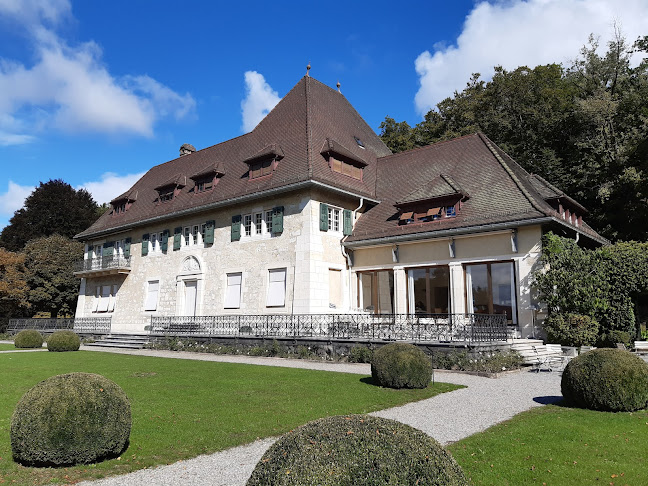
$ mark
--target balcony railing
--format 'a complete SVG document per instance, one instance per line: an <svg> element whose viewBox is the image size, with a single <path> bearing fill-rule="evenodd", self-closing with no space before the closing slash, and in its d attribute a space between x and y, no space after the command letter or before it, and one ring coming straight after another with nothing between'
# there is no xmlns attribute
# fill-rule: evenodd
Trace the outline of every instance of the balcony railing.
<svg viewBox="0 0 648 486"><path fill-rule="evenodd" d="M82 260L76 263L75 273L86 272L112 270L123 270L127 269L130 270L131 262L131 258L122 256L113 255Z"/></svg>
<svg viewBox="0 0 648 486"><path fill-rule="evenodd" d="M418 342L456 342L467 343L505 341L508 336L506 315L464 314L433 314L419 315L397 314L302 314L298 315L245 315L152 317L150 331L151 335L165 335L169 334L185 336L198 335L221 336L292 337L306 337L383 340L404 340Z"/></svg>
<svg viewBox="0 0 648 486"><path fill-rule="evenodd" d="M44 332L52 332L58 330L71 330L82 333L95 333L100 334L105 333L109 333L111 329L111 317L90 317L92 318L60 319L41 319L37 318L15 319L10 319L7 330L12 333L27 329L32 329Z"/></svg>

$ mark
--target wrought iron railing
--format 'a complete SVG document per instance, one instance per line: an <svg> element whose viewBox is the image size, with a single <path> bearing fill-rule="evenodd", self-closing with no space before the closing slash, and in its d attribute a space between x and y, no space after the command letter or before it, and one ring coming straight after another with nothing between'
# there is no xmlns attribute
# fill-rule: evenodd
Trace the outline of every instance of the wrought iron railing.
<svg viewBox="0 0 648 486"><path fill-rule="evenodd" d="M131 258L122 256L112 255L114 256L108 256L86 259L76 262L75 272L86 271L99 270L121 268L130 268L131 264Z"/></svg>
<svg viewBox="0 0 648 486"><path fill-rule="evenodd" d="M31 318L25 319L10 319L7 328L8 332L13 333L28 329L33 329L45 332L68 329L83 333L109 333L111 329L111 317L90 317L92 318L50 319Z"/></svg>
<svg viewBox="0 0 648 486"><path fill-rule="evenodd" d="M430 314L420 315L398 314L300 314L298 315L244 315L151 317L150 331L151 335L165 335L170 334L184 336L199 335L222 336L297 337L347 338L390 340L405 340L419 342L460 342L464 343L506 341L508 334L506 315L464 314Z"/></svg>

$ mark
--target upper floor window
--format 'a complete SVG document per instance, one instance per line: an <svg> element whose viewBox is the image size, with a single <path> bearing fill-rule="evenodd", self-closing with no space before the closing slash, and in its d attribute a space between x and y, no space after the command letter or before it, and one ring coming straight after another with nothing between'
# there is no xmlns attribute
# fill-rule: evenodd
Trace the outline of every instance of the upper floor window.
<svg viewBox="0 0 648 486"><path fill-rule="evenodd" d="M363 171L361 167L357 166L345 161L335 158L331 157L329 162L332 170L334 171L353 178L358 180L362 180L362 175Z"/></svg>
<svg viewBox="0 0 648 486"><path fill-rule="evenodd" d="M340 230L340 223L341 209L328 206L328 224L329 230L339 232Z"/></svg>
<svg viewBox="0 0 648 486"><path fill-rule="evenodd" d="M358 180L362 180L363 168L368 164L341 144L333 139L327 138L320 152L327 160L332 171L351 177ZM364 149L364 143L358 138L354 136L357 146Z"/></svg>
<svg viewBox="0 0 648 486"><path fill-rule="evenodd" d="M114 214L118 214L123 213L126 211L126 202L121 202L123 203L116 204L113 206L113 210Z"/></svg>
<svg viewBox="0 0 648 486"><path fill-rule="evenodd" d="M265 147L254 155L248 158L244 161L249 167L248 175L249 179L253 179L270 175L277 168L279 160L284 157L283 151L279 145L275 144L272 144Z"/></svg>
<svg viewBox="0 0 648 486"><path fill-rule="evenodd" d="M159 193L159 200L160 202L164 202L172 200L174 196L174 190L172 189L167 191Z"/></svg>
<svg viewBox="0 0 648 486"><path fill-rule="evenodd" d="M196 193L205 192L211 190L213 187L213 179L206 179L208 180L203 180L195 183L195 189Z"/></svg>
<svg viewBox="0 0 648 486"><path fill-rule="evenodd" d="M186 176L179 174L154 188L158 193L158 203L167 202L173 200L179 193L181 188L186 187Z"/></svg>
<svg viewBox="0 0 648 486"><path fill-rule="evenodd" d="M402 211L399 220L399 224L405 224L429 222L457 216L457 204L452 205L438 206L429 208L424 206L417 207L412 211Z"/></svg>
<svg viewBox="0 0 648 486"><path fill-rule="evenodd" d="M245 215L243 215L243 221L244 237L250 238L267 237L272 235L273 229L272 220L273 214L272 210L267 210Z"/></svg>

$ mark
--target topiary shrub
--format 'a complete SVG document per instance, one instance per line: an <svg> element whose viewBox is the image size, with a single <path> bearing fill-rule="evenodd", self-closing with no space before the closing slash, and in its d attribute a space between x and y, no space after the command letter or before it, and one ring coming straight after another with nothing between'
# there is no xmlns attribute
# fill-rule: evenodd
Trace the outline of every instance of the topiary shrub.
<svg viewBox="0 0 648 486"><path fill-rule="evenodd" d="M373 355L373 350L366 346L358 345L352 347L349 354L348 361L354 363L371 363Z"/></svg>
<svg viewBox="0 0 648 486"><path fill-rule="evenodd" d="M23 330L16 335L14 339L14 344L16 348L26 349L29 348L41 348L43 343L43 337L39 331L33 330Z"/></svg>
<svg viewBox="0 0 648 486"><path fill-rule="evenodd" d="M430 382L432 374L432 366L430 361L423 351L411 344L401 343L391 343L376 350L371 361L371 372L374 383L384 387L397 388L426 388Z"/></svg>
<svg viewBox="0 0 648 486"><path fill-rule="evenodd" d="M364 415L326 417L309 423L283 436L268 449L256 466L246 486L266 485L361 486L394 484L415 485L468 485L467 481L461 468L447 451L431 437L409 426L392 420Z"/></svg>
<svg viewBox="0 0 648 486"><path fill-rule="evenodd" d="M84 373L71 373L52 377L37 384L22 397L12 416L10 434L14 460L24 465L37 466L60 466L91 463L119 455L126 448L131 428L131 412L129 399L119 386L101 375Z"/></svg>
<svg viewBox="0 0 648 486"><path fill-rule="evenodd" d="M81 342L79 336L72 331L65 330L55 332L47 339L47 347L49 351L60 352L71 351L75 351L79 350Z"/></svg>
<svg viewBox="0 0 648 486"><path fill-rule="evenodd" d="M645 408L648 404L648 363L644 362L641 358L626 351L617 349L596 349L580 355L569 362L563 373L561 384L562 394L567 402L577 407L605 411L632 411Z"/></svg>
<svg viewBox="0 0 648 486"><path fill-rule="evenodd" d="M543 323L543 327L547 335L548 342L554 343L558 343L564 346L570 346L579 347L585 345L593 345L597 340L599 329L599 325L596 320L589 316L577 314L552 314L545 319Z"/></svg>

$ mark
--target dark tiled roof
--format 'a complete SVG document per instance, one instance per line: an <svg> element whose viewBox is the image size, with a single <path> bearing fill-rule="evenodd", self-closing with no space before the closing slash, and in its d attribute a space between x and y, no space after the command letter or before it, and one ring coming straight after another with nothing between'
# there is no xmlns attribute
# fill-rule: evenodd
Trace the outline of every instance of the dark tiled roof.
<svg viewBox="0 0 648 486"><path fill-rule="evenodd" d="M124 227L132 227L146 220L158 219L189 211L198 211L211 205L225 203L230 199L242 197L307 181L317 181L364 197L375 198L377 158L391 153L381 140L339 92L310 77L303 77L252 132L152 167L128 192L138 191L139 197L126 212L117 215L107 212L89 228L78 235L79 239L87 239L96 234L106 234ZM182 188L173 200L159 203L156 189L176 180L177 175L191 177L201 174L204 169L215 165L224 173L214 190L195 194L191 182ZM369 164L363 169L363 181L332 171L325 157L319 152L328 137L346 148L354 157ZM272 155L280 149L283 154L271 176L249 180L247 175L249 168L246 162L260 154ZM359 147L354 138L359 137L366 147Z"/></svg>
<svg viewBox="0 0 648 486"><path fill-rule="evenodd" d="M350 243L404 235L440 232L486 225L544 218L561 218L558 214L546 201L529 179L529 174L485 136L479 133L392 155L378 159L378 172L377 197L381 202L369 210L358 219L353 234L345 240ZM455 217L433 221L403 225L399 224L399 211L394 207L401 203L428 198L449 190L452 185L454 191L469 195ZM605 241L586 224L577 229L599 241Z"/></svg>
<svg viewBox="0 0 648 486"><path fill-rule="evenodd" d="M399 206L421 201L432 200L455 195L468 196L455 181L449 175L440 174L439 176L429 182L424 184L406 196L401 201L397 201L395 205Z"/></svg>

